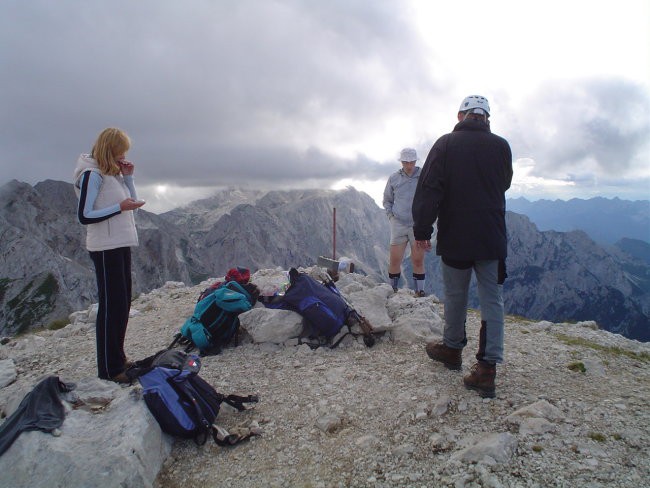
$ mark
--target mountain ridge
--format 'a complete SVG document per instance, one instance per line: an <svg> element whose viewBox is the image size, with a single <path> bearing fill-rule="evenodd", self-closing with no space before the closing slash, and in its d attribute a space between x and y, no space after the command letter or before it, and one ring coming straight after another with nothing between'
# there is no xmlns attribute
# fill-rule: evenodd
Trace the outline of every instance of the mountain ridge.
<svg viewBox="0 0 650 488"><path fill-rule="evenodd" d="M533 201L520 197L512 199L507 199L507 209L516 213L527 215L537 226L541 231L552 230L563 232L582 230L598 243L605 245L613 245L618 241L624 238L636 239L650 244L650 200L624 200L617 198L608 199L603 197L595 197L590 199L550 200L545 199Z"/></svg>
<svg viewBox="0 0 650 488"><path fill-rule="evenodd" d="M344 190L298 190L265 192L228 189L212 197L160 215L138 210L136 217L141 245L134 251L133 272L135 293L146 292L169 281L197 283L211 276L223 276L229 267L239 265L255 270L263 268L309 266L321 255L330 256L333 246L332 209L337 208L336 253L354 262L357 271L384 282L387 273L389 228L385 214L366 193L349 188ZM507 212L509 238L508 277L504 286L507 312L538 320L595 320L604 328L638 340L650 340L650 275L648 264L614 247L601 247L582 232L540 231L526 216ZM70 184L48 180L32 187L25 183L13 182L0 188L0 270L0 334L13 334L34 326L47 326L57 320L64 321L71 311L83 308L95 300L96 287L92 264L83 246L83 227L76 222L76 200ZM430 254L426 260L427 292L443 296L438 259ZM410 283L409 259L404 262L403 284ZM477 306L474 292L470 306Z"/></svg>

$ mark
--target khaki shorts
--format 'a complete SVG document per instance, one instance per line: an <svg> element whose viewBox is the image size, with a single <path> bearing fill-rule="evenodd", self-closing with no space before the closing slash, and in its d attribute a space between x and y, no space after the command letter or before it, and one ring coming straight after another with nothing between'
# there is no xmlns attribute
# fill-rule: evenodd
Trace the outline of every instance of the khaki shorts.
<svg viewBox="0 0 650 488"><path fill-rule="evenodd" d="M389 220L391 233L390 241L390 245L399 245L410 242L412 246L415 245L415 239L412 225L410 226L400 221L394 217L391 217Z"/></svg>

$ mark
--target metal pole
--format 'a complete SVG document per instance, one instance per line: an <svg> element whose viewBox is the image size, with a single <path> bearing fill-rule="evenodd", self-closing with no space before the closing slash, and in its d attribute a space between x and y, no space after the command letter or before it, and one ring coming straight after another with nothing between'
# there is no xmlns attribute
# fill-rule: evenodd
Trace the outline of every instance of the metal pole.
<svg viewBox="0 0 650 488"><path fill-rule="evenodd" d="M336 261L336 209L334 206L333 211L333 255L332 259Z"/></svg>

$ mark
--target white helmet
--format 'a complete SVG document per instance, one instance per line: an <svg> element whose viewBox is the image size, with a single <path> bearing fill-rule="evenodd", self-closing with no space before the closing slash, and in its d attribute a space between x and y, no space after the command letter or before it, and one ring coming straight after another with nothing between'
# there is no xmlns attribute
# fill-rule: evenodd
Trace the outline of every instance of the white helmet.
<svg viewBox="0 0 650 488"><path fill-rule="evenodd" d="M471 113L483 114L485 113L488 117L490 114L490 110L488 101L485 97L477 95L472 95L467 97L463 100L459 109L459 112L465 112L471 110Z"/></svg>

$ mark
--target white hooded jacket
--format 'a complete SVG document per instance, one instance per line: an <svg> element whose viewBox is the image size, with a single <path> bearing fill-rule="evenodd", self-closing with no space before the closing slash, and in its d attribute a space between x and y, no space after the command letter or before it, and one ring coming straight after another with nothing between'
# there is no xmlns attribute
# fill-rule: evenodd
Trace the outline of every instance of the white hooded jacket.
<svg viewBox="0 0 650 488"><path fill-rule="evenodd" d="M104 220L86 225L87 232L86 239L86 246L88 251L100 251L138 245L138 238L133 211L123 211L118 214ZM102 209L119 203L131 195L122 175L110 176L102 174L95 160L87 154L83 154L79 157L73 176L74 188L78 198L81 194L81 177L85 171L92 171L102 176L102 184L94 205L94 209Z"/></svg>

